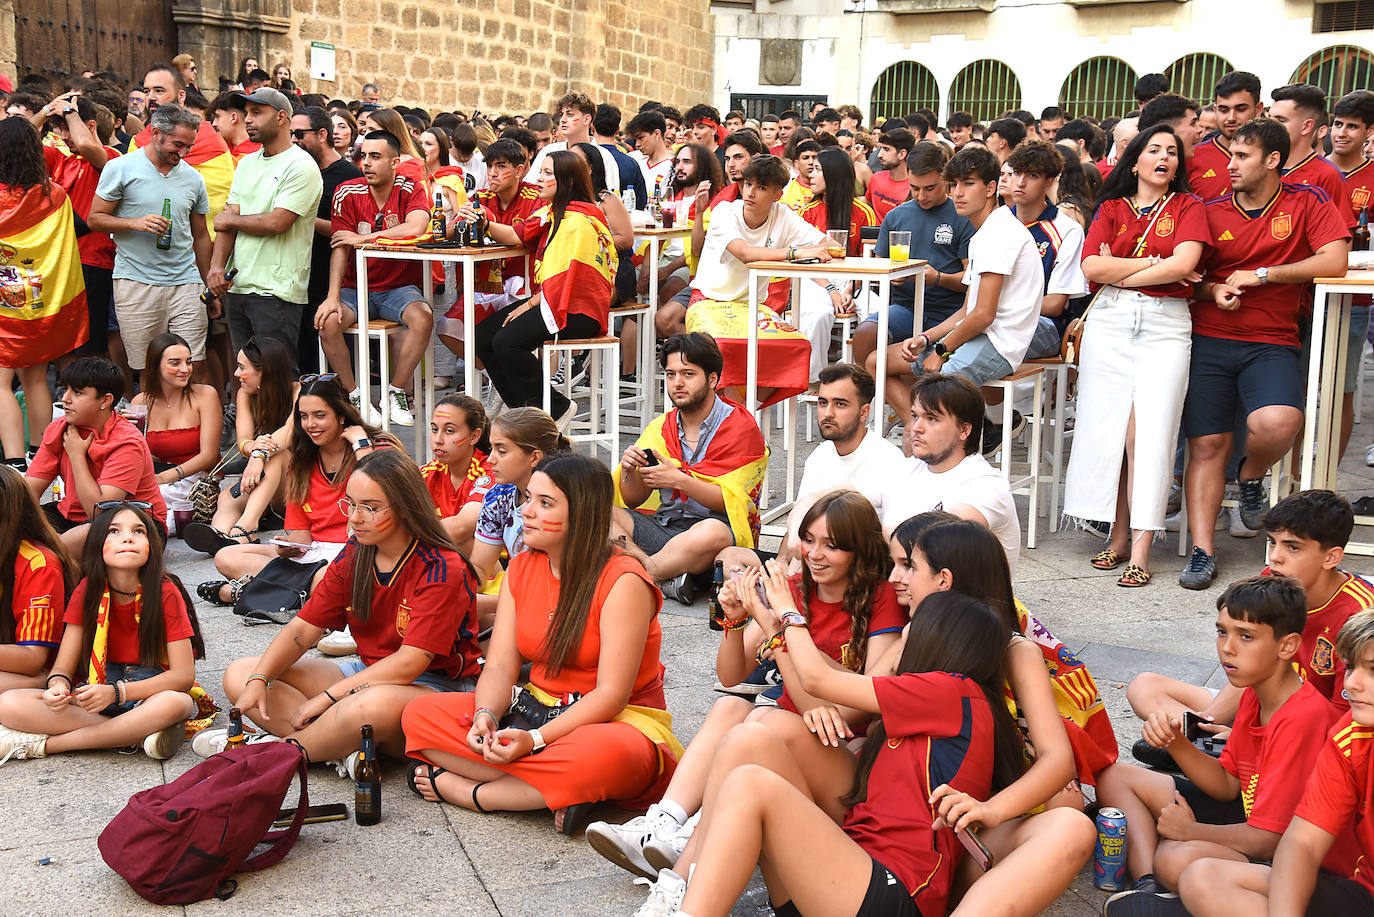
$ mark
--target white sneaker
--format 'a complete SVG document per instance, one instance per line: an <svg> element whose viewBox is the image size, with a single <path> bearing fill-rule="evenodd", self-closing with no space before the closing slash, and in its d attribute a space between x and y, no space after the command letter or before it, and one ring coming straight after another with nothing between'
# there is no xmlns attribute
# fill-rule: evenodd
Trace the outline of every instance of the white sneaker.
<svg viewBox="0 0 1374 917"><path fill-rule="evenodd" d="M415 422L414 416L410 409L406 393L401 389L390 387L387 394L389 404L390 422L404 426L414 426Z"/></svg>
<svg viewBox="0 0 1374 917"><path fill-rule="evenodd" d="M322 654L335 657L353 655L357 653L357 645L347 627L341 631L336 631L326 634L319 642L316 647Z"/></svg>
<svg viewBox="0 0 1374 917"><path fill-rule="evenodd" d="M1182 515L1182 511L1166 516L1165 523L1165 531L1174 533L1179 532ZM1229 508L1223 506L1219 512L1214 527L1214 531L1220 531L1226 529L1230 520ZM1253 532L1249 534L1258 534Z"/></svg>
<svg viewBox="0 0 1374 917"><path fill-rule="evenodd" d="M360 751L355 751L341 759L332 759L326 762L327 765L334 767L339 777L357 780L357 766L361 756Z"/></svg>
<svg viewBox="0 0 1374 917"><path fill-rule="evenodd" d="M1367 451L1365 460L1367 466L1374 467L1374 443L1372 443Z"/></svg>
<svg viewBox="0 0 1374 917"><path fill-rule="evenodd" d="M0 725L0 754L0 765L12 759L31 759L45 757L45 745L49 736L22 732Z"/></svg>
<svg viewBox="0 0 1374 917"><path fill-rule="evenodd" d="M665 869L659 872L656 881L645 878L634 879L634 885L647 885L649 889L649 897L635 913L633 917L675 917L678 913L687 888L687 880L669 870Z"/></svg>
<svg viewBox="0 0 1374 917"><path fill-rule="evenodd" d="M198 732L192 739L191 747L193 752L200 757L207 758L222 752L227 748L228 732L227 727L206 728ZM255 744L263 742L280 742L282 739L270 733L260 732L245 735L245 744Z"/></svg>
<svg viewBox="0 0 1374 917"><path fill-rule="evenodd" d="M680 857L700 820L700 811L688 819L685 824L678 826L670 833L656 836L643 846L643 858L654 868L664 871L670 871Z"/></svg>
<svg viewBox="0 0 1374 917"><path fill-rule="evenodd" d="M1229 507L1229 532L1232 537L1245 538L1251 538L1261 534L1261 530L1252 530L1245 526L1242 520L1239 507Z"/></svg>
<svg viewBox="0 0 1374 917"><path fill-rule="evenodd" d="M380 412L369 402L363 400L360 390L356 389L349 396L349 400L359 412L365 422L372 426L379 426L381 422Z"/></svg>
<svg viewBox="0 0 1374 917"><path fill-rule="evenodd" d="M586 838L596 852L626 870L649 879L656 878L657 872L645 859L642 852L645 845L656 838L669 836L679 828L678 822L653 804L645 815L637 816L622 824L600 821L590 824L586 830Z"/></svg>
<svg viewBox="0 0 1374 917"><path fill-rule="evenodd" d="M167 727L146 737L143 743L143 751L150 758L154 760L166 760L172 757L185 741L186 726L185 721L179 721Z"/></svg>

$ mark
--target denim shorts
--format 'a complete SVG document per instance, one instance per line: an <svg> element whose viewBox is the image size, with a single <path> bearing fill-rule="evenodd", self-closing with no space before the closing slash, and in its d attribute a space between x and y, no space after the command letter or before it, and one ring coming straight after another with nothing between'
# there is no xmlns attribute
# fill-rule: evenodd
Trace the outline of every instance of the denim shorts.
<svg viewBox="0 0 1374 917"><path fill-rule="evenodd" d="M429 687L440 693L461 693L475 690L476 678L453 679L437 671L428 671L415 678L412 685ZM347 678L364 670L367 666L358 658L337 663L343 677Z"/></svg>
<svg viewBox="0 0 1374 917"><path fill-rule="evenodd" d="M406 285L388 290L368 290L369 318L379 318L398 323L404 324L402 316L407 306L412 303L425 301L421 290L413 285ZM357 288L345 288L340 291L340 299L343 304L357 314Z"/></svg>
<svg viewBox="0 0 1374 917"><path fill-rule="evenodd" d="M961 374L977 386L1002 379L1013 372L1013 368L995 347L986 334L980 334L960 345L951 355L940 372L947 374ZM910 365L914 374L919 376L925 373L922 363L927 354L923 352L918 360Z"/></svg>
<svg viewBox="0 0 1374 917"><path fill-rule="evenodd" d="M154 677L163 673L163 669L157 666L143 666L136 664L109 663L107 667L107 675L106 684L113 685L118 681L135 682ZM131 711L140 704L142 700L134 700L121 703L114 703L99 711L101 715L113 717Z"/></svg>

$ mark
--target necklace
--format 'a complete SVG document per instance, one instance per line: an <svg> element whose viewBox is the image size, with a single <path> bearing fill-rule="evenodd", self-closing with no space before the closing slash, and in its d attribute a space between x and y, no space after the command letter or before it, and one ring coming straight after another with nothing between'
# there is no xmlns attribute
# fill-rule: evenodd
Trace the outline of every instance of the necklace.
<svg viewBox="0 0 1374 917"><path fill-rule="evenodd" d="M121 595L131 597L137 597L138 591L129 592L129 591L122 590L107 584L107 588L112 592Z"/></svg>

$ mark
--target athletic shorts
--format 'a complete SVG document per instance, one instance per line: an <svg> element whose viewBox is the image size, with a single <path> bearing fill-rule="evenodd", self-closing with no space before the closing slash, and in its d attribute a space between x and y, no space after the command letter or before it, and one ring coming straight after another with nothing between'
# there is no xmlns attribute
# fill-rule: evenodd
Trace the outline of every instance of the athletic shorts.
<svg viewBox="0 0 1374 917"><path fill-rule="evenodd" d="M1319 870L1315 887L1305 913L1310 917L1328 917L1333 914L1345 917L1374 917L1374 897L1366 887L1353 879L1337 876L1324 870Z"/></svg>
<svg viewBox="0 0 1374 917"><path fill-rule="evenodd" d="M1245 823L1246 819L1243 804L1239 796L1232 801L1219 801L1213 798L1200 789L1188 778L1177 775L1173 777L1176 790L1184 797L1198 822L1211 825L1228 825Z"/></svg>
<svg viewBox="0 0 1374 917"><path fill-rule="evenodd" d="M1184 436L1188 438L1229 433L1233 430L1239 408L1245 417L1264 406L1287 406L1303 410L1304 379L1300 347L1258 342L1238 341L1193 334L1188 388L1182 418Z"/></svg>
<svg viewBox="0 0 1374 917"><path fill-rule="evenodd" d="M874 858L868 889L855 917L923 917L903 883L884 866ZM781 905L773 905L775 917L802 917L800 911L791 900Z"/></svg>
<svg viewBox="0 0 1374 917"><path fill-rule="evenodd" d="M463 693L475 690L476 680L472 678L454 679L441 672L426 671L412 681L412 685L429 687L440 693ZM360 660L352 659L336 663L345 679L364 670L368 666Z"/></svg>
<svg viewBox="0 0 1374 917"><path fill-rule="evenodd" d="M633 527L632 541L647 554L653 555L664 548L670 540L688 531L696 524L709 518L718 519L729 529L729 519L723 514L714 514L704 517L696 517L676 515L668 516L632 511Z"/></svg>

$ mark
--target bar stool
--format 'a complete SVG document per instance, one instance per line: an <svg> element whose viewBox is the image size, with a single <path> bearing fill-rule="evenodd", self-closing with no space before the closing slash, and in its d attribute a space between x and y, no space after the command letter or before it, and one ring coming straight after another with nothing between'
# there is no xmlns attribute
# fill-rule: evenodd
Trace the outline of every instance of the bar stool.
<svg viewBox="0 0 1374 917"><path fill-rule="evenodd" d="M595 458L597 446L605 447L610 457L612 466L620 459L620 341L614 334L584 339L555 339L540 346L540 354L544 412L550 413L552 389L551 374L555 359L562 357L570 366L573 355L586 351L589 386L589 405L586 414L577 413L565 432L572 443L591 443L590 454ZM569 400L573 400L571 383L565 381L562 391Z"/></svg>
<svg viewBox="0 0 1374 917"><path fill-rule="evenodd" d="M1046 510L1051 530L1058 528L1065 469L1064 460L1067 439L1073 434L1066 429L1066 408L1070 365L1060 357L1040 359L1027 359L1025 363L1043 366L1047 373L1053 373L1052 392L1046 390L1046 396L1053 395L1053 408L1046 411L1052 428L1047 431L1052 440L1051 459L1050 501Z"/></svg>
<svg viewBox="0 0 1374 917"><path fill-rule="evenodd" d="M390 402L388 395L390 380L390 344L392 336L397 336L407 331L403 324L385 319L373 318L368 321L365 339L360 340L361 335L357 322L342 330L344 334L354 337L354 347L370 347L375 340L379 346L379 360L381 429L390 432ZM416 456L428 455L428 438L425 434L433 408L432 395L427 380L432 380L429 368L433 359L432 339L413 375L414 397L413 408ZM371 405L371 385L369 377L355 380L363 399ZM321 344L318 349L320 367L329 365Z"/></svg>
<svg viewBox="0 0 1374 917"><path fill-rule="evenodd" d="M620 411L638 411L641 428L647 427L653 418L655 380L654 367L655 331L653 325L653 307L650 302L637 300L613 307L609 311L610 323L609 327L613 328L617 319L635 319L637 327L636 378L633 382L621 382L619 364L614 375L615 383L619 391Z"/></svg>
<svg viewBox="0 0 1374 917"><path fill-rule="evenodd" d="M1003 402L1002 441L997 454L998 462L994 463L1008 482L1012 495L1027 495L1029 499L1027 526L1027 548L1032 549L1036 547L1040 487L1042 483L1040 471L1042 435L1044 419L1044 386L1045 366L1029 362L1023 364L1011 374L997 381L984 383L985 388L1000 388L1004 392ZM1030 443L1027 452L1026 473L1014 478L1011 437L1012 415L1016 384L1028 380L1033 383L1033 394L1027 419L1030 430Z"/></svg>

